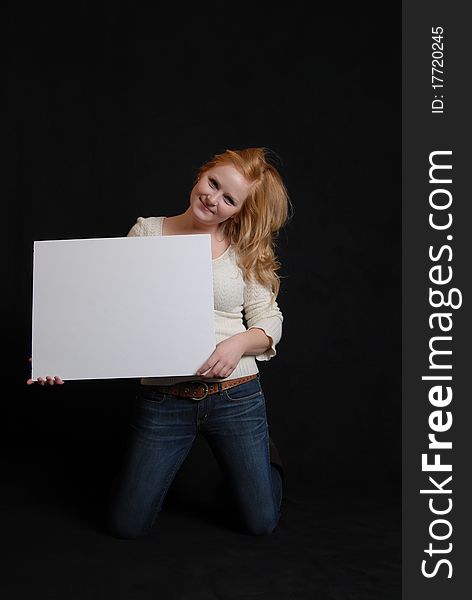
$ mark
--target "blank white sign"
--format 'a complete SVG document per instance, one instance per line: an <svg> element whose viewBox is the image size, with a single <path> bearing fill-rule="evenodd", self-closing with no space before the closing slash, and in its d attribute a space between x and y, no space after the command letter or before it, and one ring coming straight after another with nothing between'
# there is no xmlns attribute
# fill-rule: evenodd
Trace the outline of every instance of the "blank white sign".
<svg viewBox="0 0 472 600"><path fill-rule="evenodd" d="M86 379L129 378L193 375L215 349L215 334L211 256L211 239L209 235L181 235L41 241L34 241L32 345L32 378L59 375L63 380Z"/></svg>

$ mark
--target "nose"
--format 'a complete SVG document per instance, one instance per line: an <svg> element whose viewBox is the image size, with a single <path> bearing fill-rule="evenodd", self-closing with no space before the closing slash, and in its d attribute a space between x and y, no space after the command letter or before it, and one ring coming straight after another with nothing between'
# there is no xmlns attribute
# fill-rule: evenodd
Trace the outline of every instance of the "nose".
<svg viewBox="0 0 472 600"><path fill-rule="evenodd" d="M209 205L214 206L218 203L218 196L219 192L214 192L216 193L207 196L207 201Z"/></svg>

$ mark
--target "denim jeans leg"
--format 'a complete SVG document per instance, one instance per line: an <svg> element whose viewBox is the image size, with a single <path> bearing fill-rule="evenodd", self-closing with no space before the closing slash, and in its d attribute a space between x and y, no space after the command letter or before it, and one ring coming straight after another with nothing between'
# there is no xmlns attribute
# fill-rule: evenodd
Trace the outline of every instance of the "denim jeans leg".
<svg viewBox="0 0 472 600"><path fill-rule="evenodd" d="M223 471L223 475L227 477L239 508L244 528L247 533L258 535L270 534L275 528L279 520L282 495L282 481L279 473L270 465L269 446L269 437L264 396L258 378L214 395L210 413L201 430L208 442Z"/></svg>
<svg viewBox="0 0 472 600"><path fill-rule="evenodd" d="M111 534L120 538L135 538L146 534L151 528L161 509L167 491L191 448L196 436L195 415L196 404L184 399L144 389L138 396L135 402L130 434L121 470L111 490L108 519L108 527Z"/></svg>

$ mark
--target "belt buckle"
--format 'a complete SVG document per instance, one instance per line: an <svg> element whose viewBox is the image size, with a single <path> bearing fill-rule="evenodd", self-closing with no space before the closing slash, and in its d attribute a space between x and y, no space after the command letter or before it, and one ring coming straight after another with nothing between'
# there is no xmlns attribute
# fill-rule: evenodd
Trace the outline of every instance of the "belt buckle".
<svg viewBox="0 0 472 600"><path fill-rule="evenodd" d="M201 400L207 397L209 392L209 387L207 383L200 381L199 382L195 382L199 385L203 385L204 387L204 394L202 397L198 397L198 398L193 396L189 397L193 400Z"/></svg>

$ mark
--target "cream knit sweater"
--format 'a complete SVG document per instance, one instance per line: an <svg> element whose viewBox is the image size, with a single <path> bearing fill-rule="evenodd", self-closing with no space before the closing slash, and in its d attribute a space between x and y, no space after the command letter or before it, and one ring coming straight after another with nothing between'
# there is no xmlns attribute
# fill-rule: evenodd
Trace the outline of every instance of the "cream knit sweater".
<svg viewBox="0 0 472 600"><path fill-rule="evenodd" d="M272 346L264 353L258 356L244 355L233 372L227 380L258 373L257 365L255 360L268 360L277 354L275 348L281 337L283 316L276 302L271 303L271 291L256 281L245 282L240 268L237 264L235 251L230 246L224 253L212 261L216 343L251 328L261 328L272 340ZM139 217L129 232L127 237L153 235L162 235L163 222L165 217L151 217L147 218ZM147 385L166 385L188 380L222 381L224 379L210 379L197 376L181 376L175 377L143 378L140 383Z"/></svg>

